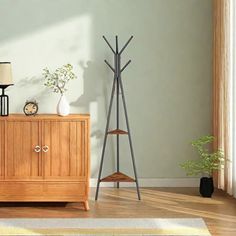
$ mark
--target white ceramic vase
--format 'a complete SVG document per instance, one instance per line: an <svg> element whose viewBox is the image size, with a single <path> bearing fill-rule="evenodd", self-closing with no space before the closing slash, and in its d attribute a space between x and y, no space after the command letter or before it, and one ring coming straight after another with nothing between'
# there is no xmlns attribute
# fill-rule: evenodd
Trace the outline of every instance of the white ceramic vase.
<svg viewBox="0 0 236 236"><path fill-rule="evenodd" d="M57 114L60 116L65 116L69 115L70 111L70 107L68 102L64 94L62 94L58 103L57 108Z"/></svg>

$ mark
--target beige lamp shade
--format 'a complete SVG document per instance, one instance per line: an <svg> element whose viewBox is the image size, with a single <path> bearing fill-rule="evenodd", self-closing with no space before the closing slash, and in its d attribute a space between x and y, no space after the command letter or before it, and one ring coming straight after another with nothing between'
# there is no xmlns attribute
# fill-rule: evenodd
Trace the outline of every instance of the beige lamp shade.
<svg viewBox="0 0 236 236"><path fill-rule="evenodd" d="M6 85L13 84L12 76L11 63L9 62L0 62L0 85Z"/></svg>

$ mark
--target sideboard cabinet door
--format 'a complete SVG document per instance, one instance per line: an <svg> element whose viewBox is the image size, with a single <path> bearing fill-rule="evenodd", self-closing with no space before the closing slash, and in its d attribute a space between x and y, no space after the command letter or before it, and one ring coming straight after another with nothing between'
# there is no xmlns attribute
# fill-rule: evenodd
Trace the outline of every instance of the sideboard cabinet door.
<svg viewBox="0 0 236 236"><path fill-rule="evenodd" d="M87 129L86 125L87 125L86 121L43 121L42 124L42 149L43 147L42 157L44 169L44 178L46 179L64 181L68 180L73 181L73 179L77 181L85 181L87 177L88 163L88 159L86 151L87 141L88 143L87 136L85 133Z"/></svg>
<svg viewBox="0 0 236 236"><path fill-rule="evenodd" d="M5 127L4 129L5 125L4 127L5 122L4 121L0 121L0 179L3 179L4 177L4 163L5 147Z"/></svg>
<svg viewBox="0 0 236 236"><path fill-rule="evenodd" d="M31 180L38 179L42 179L42 167L40 147L40 122L36 121L7 121L5 128L6 135L5 144L5 178L8 179Z"/></svg>

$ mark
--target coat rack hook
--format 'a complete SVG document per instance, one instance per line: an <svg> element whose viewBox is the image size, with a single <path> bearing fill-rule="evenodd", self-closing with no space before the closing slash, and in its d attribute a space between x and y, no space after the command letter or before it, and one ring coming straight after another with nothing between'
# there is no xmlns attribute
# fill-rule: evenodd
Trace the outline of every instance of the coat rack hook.
<svg viewBox="0 0 236 236"><path fill-rule="evenodd" d="M123 67L121 70L122 73L123 71L131 62L131 60L129 60Z"/></svg>
<svg viewBox="0 0 236 236"><path fill-rule="evenodd" d="M123 47L119 53L120 54L123 52L133 38L133 37L132 35Z"/></svg>
<svg viewBox="0 0 236 236"><path fill-rule="evenodd" d="M102 36L105 41L114 54L115 54L115 51L114 50L108 41L105 36Z"/></svg>
<svg viewBox="0 0 236 236"><path fill-rule="evenodd" d="M116 37L116 53L120 52L119 51L118 46L118 36L116 35L115 39Z"/></svg>
<svg viewBox="0 0 236 236"><path fill-rule="evenodd" d="M115 73L115 69L106 61L108 60L104 60L104 61L113 72Z"/></svg>

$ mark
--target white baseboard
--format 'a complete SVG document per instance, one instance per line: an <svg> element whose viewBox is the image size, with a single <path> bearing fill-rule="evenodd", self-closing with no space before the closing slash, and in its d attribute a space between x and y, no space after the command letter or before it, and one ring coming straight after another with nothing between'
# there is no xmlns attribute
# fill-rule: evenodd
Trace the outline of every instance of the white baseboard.
<svg viewBox="0 0 236 236"><path fill-rule="evenodd" d="M139 186L142 187L199 187L199 182L200 182L199 178L140 178L139 181ZM114 183L108 182L104 182L99 185L102 187L113 187L115 186ZM135 183L120 183L120 186L123 187L135 187ZM96 187L97 183L97 179L93 178L91 178L90 181L90 187Z"/></svg>

